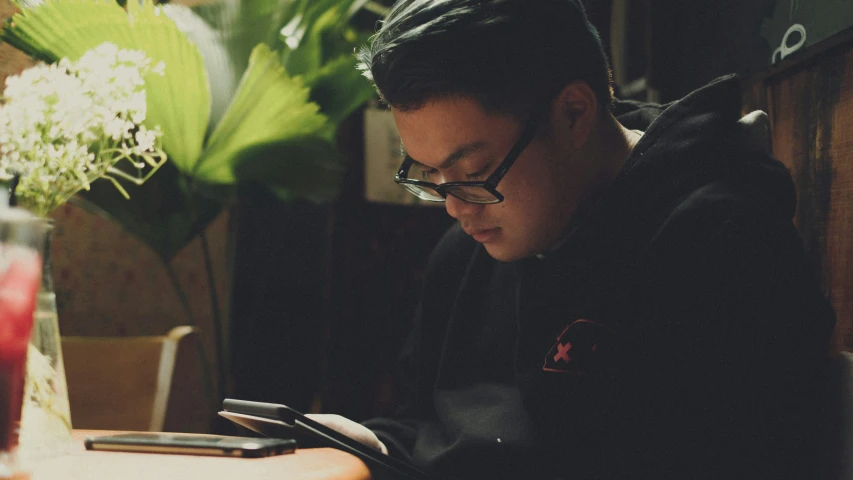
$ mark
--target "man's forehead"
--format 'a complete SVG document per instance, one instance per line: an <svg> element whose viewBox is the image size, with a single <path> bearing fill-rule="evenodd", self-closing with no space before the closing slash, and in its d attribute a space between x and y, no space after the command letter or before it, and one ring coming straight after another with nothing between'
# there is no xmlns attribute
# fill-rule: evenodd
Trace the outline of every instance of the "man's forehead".
<svg viewBox="0 0 853 480"><path fill-rule="evenodd" d="M404 158L410 158L416 166L431 168L444 169L450 168L457 162L467 158L486 149L488 145L485 141L475 141L458 146L448 155L443 158L431 159L423 159L423 162L419 160L410 156L401 141L401 151Z"/></svg>
<svg viewBox="0 0 853 480"><path fill-rule="evenodd" d="M448 168L458 161L490 149L505 136L513 136L517 127L513 117L487 114L476 102L465 99L454 98L432 101L416 110L406 111L392 110L401 137L400 150L403 157L410 157L416 164L432 168Z"/></svg>

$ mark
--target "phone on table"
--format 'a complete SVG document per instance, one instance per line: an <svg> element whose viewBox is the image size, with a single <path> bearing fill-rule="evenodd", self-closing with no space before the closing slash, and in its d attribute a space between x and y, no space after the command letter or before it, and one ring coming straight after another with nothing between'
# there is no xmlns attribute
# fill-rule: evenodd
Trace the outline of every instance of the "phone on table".
<svg viewBox="0 0 853 480"><path fill-rule="evenodd" d="M231 399L225 399L219 415L260 434L270 437L295 438L302 447L320 446L334 448L349 452L364 461L375 478L408 479L427 479L426 474L409 464L384 454L305 416L301 413L285 405L279 404Z"/></svg>
<svg viewBox="0 0 853 480"><path fill-rule="evenodd" d="M255 458L292 453L297 447L297 441L290 439L237 437L231 436L191 434L149 433L127 433L86 438L84 443L87 450L182 454Z"/></svg>

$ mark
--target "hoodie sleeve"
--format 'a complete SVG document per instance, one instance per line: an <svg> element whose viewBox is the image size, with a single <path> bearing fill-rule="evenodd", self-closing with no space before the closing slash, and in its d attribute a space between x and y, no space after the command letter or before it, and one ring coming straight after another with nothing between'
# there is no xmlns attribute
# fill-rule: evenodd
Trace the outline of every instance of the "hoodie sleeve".
<svg viewBox="0 0 853 480"><path fill-rule="evenodd" d="M413 324L415 328L410 333L401 353L397 375L397 383L402 391L403 401L395 413L394 418L373 418L362 423L372 430L388 449L388 455L411 463L413 451L418 429L418 415L413 407L417 391L416 374L413 370L413 362L416 354L414 346L418 343L420 328L422 321L422 301L417 307Z"/></svg>
<svg viewBox="0 0 853 480"><path fill-rule="evenodd" d="M477 245L472 238L464 233L459 224L455 224L447 231L434 250L428 262L420 302L416 309L412 330L401 352L398 373L398 383L402 388L402 403L393 418L375 418L363 422L387 447L391 456L411 462L419 424L433 415L433 387L448 320L460 285L466 272L473 253Z"/></svg>
<svg viewBox="0 0 853 480"><path fill-rule="evenodd" d="M645 471L659 478L809 478L815 469L810 461L819 441L821 378L827 356L827 341L835 318L806 261L799 237L785 208L780 210L778 199L744 185L723 181L705 186L684 199L658 231L641 262L648 290L643 292L649 317L644 331L637 333L637 358L644 359L633 365L636 383L625 386L627 423L636 427L621 452L637 452L623 459L635 474Z"/></svg>

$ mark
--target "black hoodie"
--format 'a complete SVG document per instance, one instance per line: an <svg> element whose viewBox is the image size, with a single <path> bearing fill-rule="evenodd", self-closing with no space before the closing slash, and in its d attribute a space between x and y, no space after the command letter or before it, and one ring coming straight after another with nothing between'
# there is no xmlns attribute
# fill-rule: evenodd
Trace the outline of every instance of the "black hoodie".
<svg viewBox="0 0 853 480"><path fill-rule="evenodd" d="M645 132L607 192L579 219L561 247L550 254L505 264L493 259L457 225L448 232L431 256L414 330L404 356L404 369L411 380L411 398L400 418L366 421L394 455L411 461L439 477L469 478L772 479L813 477L823 376L834 315L806 264L801 243L791 220L797 202L788 170L746 136L737 78L725 77L666 107L618 101L614 113L624 126Z"/></svg>

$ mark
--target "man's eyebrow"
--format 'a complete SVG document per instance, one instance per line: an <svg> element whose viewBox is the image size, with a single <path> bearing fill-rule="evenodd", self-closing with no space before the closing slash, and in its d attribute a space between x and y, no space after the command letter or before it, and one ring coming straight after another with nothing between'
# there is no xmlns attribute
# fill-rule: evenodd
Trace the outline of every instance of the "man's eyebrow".
<svg viewBox="0 0 853 480"><path fill-rule="evenodd" d="M486 142L476 141L461 146L452 153L446 157L442 163L436 168L441 169L450 168L454 163L468 156L481 150L486 146ZM409 158L416 164L425 167L427 166L410 157L402 144L401 145L401 151L404 157L405 158Z"/></svg>

